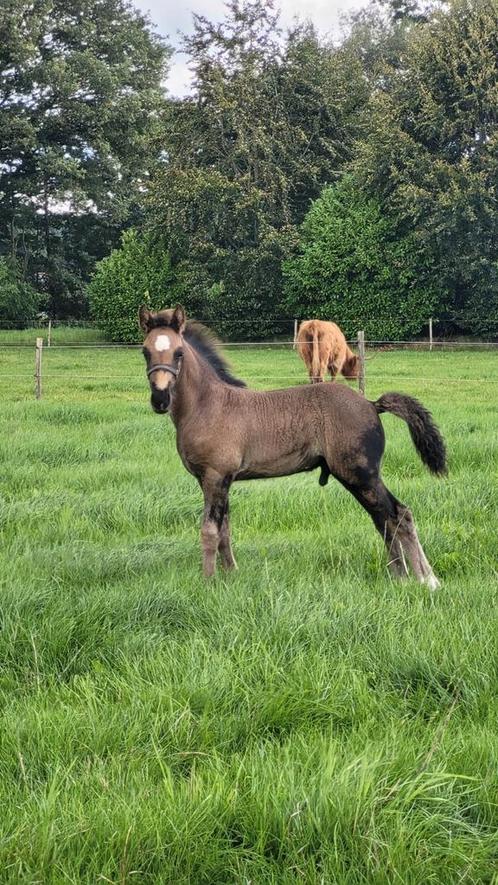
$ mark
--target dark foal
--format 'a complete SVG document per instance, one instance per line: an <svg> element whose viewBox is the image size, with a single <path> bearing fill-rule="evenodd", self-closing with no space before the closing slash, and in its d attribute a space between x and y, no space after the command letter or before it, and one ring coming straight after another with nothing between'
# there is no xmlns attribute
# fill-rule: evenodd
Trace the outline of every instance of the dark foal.
<svg viewBox="0 0 498 885"><path fill-rule="evenodd" d="M439 584L420 544L410 510L390 493L379 476L385 435L378 414L389 411L407 422L413 442L422 460L434 474L446 473L445 444L428 411L416 399L396 393L383 394L374 404L344 385L330 384L309 385L272 391L252 391L230 374L211 333L204 327L187 321L182 307L153 313L143 306L139 314L140 325L146 335L143 348L151 391L151 406L159 413L170 413L176 428L177 448L185 468L199 480L204 496L204 510L201 533L205 576L213 575L218 551L225 568L235 567L230 538L228 511L229 489L233 481L286 475L321 468L320 483L324 486L332 474L368 512L386 544L390 571L399 578L407 575L409 564L418 580L434 590Z"/></svg>

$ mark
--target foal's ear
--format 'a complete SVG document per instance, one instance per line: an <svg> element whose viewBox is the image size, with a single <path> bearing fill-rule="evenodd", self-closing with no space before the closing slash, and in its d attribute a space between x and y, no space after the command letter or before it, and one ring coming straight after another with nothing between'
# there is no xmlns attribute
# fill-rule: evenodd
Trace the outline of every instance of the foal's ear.
<svg viewBox="0 0 498 885"><path fill-rule="evenodd" d="M141 305L139 309L138 316L138 322L140 327L144 333L148 333L152 327L152 322L151 324L152 316L151 312L145 305Z"/></svg>
<svg viewBox="0 0 498 885"><path fill-rule="evenodd" d="M186 316L184 308L180 305L177 305L173 313L171 321L171 327L175 330L180 334L182 334L185 328L186 322Z"/></svg>

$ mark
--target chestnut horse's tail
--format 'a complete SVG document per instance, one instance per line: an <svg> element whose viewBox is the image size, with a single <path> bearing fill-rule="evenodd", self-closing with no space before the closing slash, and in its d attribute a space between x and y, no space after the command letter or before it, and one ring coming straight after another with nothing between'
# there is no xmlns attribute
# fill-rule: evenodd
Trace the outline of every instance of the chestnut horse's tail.
<svg viewBox="0 0 498 885"><path fill-rule="evenodd" d="M313 381L321 380L321 366L319 340L319 332L314 323L310 332L312 336L312 377Z"/></svg>
<svg viewBox="0 0 498 885"><path fill-rule="evenodd" d="M445 444L441 434L428 410L415 398L397 393L388 393L381 396L374 404L378 413L389 412L404 420L408 424L410 435L423 463L428 467L431 472L442 475L447 472Z"/></svg>

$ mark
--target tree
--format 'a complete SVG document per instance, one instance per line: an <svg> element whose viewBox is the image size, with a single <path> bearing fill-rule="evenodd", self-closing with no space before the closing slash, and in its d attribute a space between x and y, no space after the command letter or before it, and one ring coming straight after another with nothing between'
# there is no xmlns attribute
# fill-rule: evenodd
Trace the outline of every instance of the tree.
<svg viewBox="0 0 498 885"><path fill-rule="evenodd" d="M92 231L101 230L103 239L113 243L138 202L151 165L151 142L158 124L158 115L164 101L161 83L169 50L150 28L148 20L123 0L3 0L0 19L0 251L21 257L29 278L48 291L50 309L63 312L74 307L73 287L66 282L74 273L74 255L68 254L65 236L67 225L77 217L79 227ZM95 233L86 236L86 241L98 239Z"/></svg>
<svg viewBox="0 0 498 885"><path fill-rule="evenodd" d="M373 95L369 106L369 133L358 151L355 167L367 190L378 198L387 214L395 219L399 237L411 232L419 241L417 275L421 283L430 286L437 280L441 313L457 328L479 334L498 334L498 221L496 189L498 178L498 0L455 0L448 7L434 12L427 24L420 24L412 30L402 69L385 72L384 87Z"/></svg>
<svg viewBox="0 0 498 885"><path fill-rule="evenodd" d="M378 339L398 339L420 333L432 313L437 293L419 285L414 269L417 263L417 244L413 237L398 238L395 224L384 215L376 197L367 198L352 177L345 177L337 186L325 189L310 210L301 228L301 246L297 256L286 262L284 268L288 306L296 315L304 317L312 316L337 322L349 337L354 337L359 329L364 329L368 337Z"/></svg>
<svg viewBox="0 0 498 885"><path fill-rule="evenodd" d="M203 17L194 16L194 34L184 40L194 71L194 96L173 104L164 127L167 155L151 186L149 222L168 245L181 298L191 310L216 325L220 332L253 335L279 331L278 318L281 313L282 278L281 265L296 240L296 227L325 183L335 179L351 154L352 140L348 122L356 113L356 105L367 99L359 65L350 67L346 88L344 62L327 46L322 46L310 25L294 29L283 43L279 40L278 19L271 2L230 0L226 20L216 26Z"/></svg>
<svg viewBox="0 0 498 885"><path fill-rule="evenodd" d="M121 342L132 342L140 340L137 319L139 306L145 302L153 309L158 310L164 307L170 299L169 292L172 291L173 281L169 259L161 245L156 243L149 237L140 235L131 228L123 234L121 246L97 264L95 273L89 287L89 293L91 312L93 317L109 339Z"/></svg>

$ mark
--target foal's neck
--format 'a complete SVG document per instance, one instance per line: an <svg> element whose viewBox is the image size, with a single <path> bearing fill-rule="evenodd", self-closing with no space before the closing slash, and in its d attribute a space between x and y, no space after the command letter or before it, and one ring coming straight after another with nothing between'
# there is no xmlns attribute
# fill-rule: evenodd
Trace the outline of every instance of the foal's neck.
<svg viewBox="0 0 498 885"><path fill-rule="evenodd" d="M213 392L212 388L216 386L217 379L213 370L197 353L193 347L184 340L184 354L181 367L175 387L171 409L171 416L176 427L184 420L195 415L199 410L201 401L208 402Z"/></svg>

